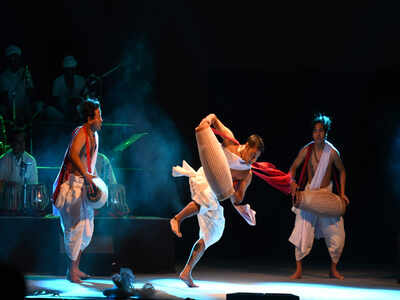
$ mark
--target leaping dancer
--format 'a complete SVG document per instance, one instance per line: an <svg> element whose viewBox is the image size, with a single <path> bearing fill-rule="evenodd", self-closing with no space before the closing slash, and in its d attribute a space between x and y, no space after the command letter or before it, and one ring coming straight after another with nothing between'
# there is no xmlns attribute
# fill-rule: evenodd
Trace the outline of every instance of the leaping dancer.
<svg viewBox="0 0 400 300"><path fill-rule="evenodd" d="M192 271L204 253L206 249L218 241L221 237L224 231L225 223L223 208L220 204L215 193L211 188L204 173L203 166L196 171L184 161L182 167L178 166L173 168L173 176L189 176L189 181L192 201L170 220L171 229L179 238L183 237L180 231L180 224L185 219L197 215L199 226L200 227L199 238L195 243L192 249L188 260L184 268L178 277L186 283L188 287L197 287L192 278ZM255 163L265 148L262 138L255 134L250 136L245 144L238 144L231 130L226 127L213 113L202 120L198 127L209 126L217 130L223 138L222 147L228 161L234 186L235 192L230 198L232 203L238 211L246 220L251 225L255 225L255 212L251 210L249 205L239 205L243 200L247 189L251 182L253 173L251 169L253 163Z"/></svg>

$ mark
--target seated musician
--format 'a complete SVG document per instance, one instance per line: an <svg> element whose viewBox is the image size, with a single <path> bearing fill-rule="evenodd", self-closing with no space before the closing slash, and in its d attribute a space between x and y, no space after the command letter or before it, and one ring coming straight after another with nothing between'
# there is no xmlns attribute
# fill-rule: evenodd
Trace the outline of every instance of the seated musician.
<svg viewBox="0 0 400 300"><path fill-rule="evenodd" d="M15 128L11 130L9 137L9 142L12 149L9 150L0 157L0 182L9 184L13 185L18 184L38 184L38 177L37 164L35 158L31 155L25 151L25 132L21 129Z"/></svg>
<svg viewBox="0 0 400 300"><path fill-rule="evenodd" d="M111 184L117 184L116 176L115 176L111 163L109 159L105 154L98 152L96 163L96 171L98 175L106 184L108 186Z"/></svg>

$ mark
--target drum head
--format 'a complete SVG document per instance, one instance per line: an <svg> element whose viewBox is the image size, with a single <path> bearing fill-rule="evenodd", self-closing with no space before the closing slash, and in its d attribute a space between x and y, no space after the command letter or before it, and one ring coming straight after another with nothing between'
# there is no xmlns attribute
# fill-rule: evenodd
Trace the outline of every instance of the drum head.
<svg viewBox="0 0 400 300"><path fill-rule="evenodd" d="M88 205L94 209L99 209L104 206L107 200L108 196L108 190L107 186L101 178L97 177L96 177L92 179L95 186L96 194L94 197L89 197L89 194L88 197Z"/></svg>

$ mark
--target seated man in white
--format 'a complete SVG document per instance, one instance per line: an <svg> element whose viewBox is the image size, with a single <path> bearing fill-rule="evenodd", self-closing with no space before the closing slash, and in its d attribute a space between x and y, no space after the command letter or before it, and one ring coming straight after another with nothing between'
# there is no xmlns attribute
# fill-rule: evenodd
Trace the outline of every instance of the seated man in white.
<svg viewBox="0 0 400 300"><path fill-rule="evenodd" d="M14 129L9 136L9 142L12 148L9 150L0 157L0 182L11 184L38 184L38 177L37 164L35 158L31 155L25 151L25 134L23 130L19 129Z"/></svg>

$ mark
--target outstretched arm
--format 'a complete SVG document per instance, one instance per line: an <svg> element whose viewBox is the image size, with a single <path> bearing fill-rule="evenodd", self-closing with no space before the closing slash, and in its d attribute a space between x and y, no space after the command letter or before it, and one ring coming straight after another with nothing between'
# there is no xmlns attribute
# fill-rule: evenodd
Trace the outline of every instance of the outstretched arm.
<svg viewBox="0 0 400 300"><path fill-rule="evenodd" d="M248 172L250 173L244 179L239 182L239 185L237 189L234 194L230 197L232 203L236 205L240 204L243 201L245 194L246 191L251 182L252 178L252 172Z"/></svg>
<svg viewBox="0 0 400 300"><path fill-rule="evenodd" d="M346 174L346 172L343 164L341 159L339 155L335 150L333 156L333 161L340 174L340 197L347 203L345 204L349 204L349 200L347 196L345 194Z"/></svg>
<svg viewBox="0 0 400 300"><path fill-rule="evenodd" d="M228 137L235 139L235 138L231 130L224 125L217 117L215 114L210 114L202 120L199 126L200 126L205 123L219 131ZM233 143L232 141L226 138L223 138L223 143L225 146Z"/></svg>

